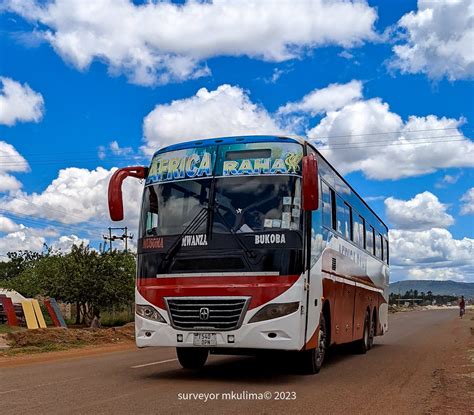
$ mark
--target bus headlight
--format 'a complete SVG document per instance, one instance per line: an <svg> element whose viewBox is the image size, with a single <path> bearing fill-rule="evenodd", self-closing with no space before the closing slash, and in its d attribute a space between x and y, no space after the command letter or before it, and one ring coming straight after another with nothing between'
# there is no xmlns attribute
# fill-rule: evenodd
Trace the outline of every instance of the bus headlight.
<svg viewBox="0 0 474 415"><path fill-rule="evenodd" d="M135 307L136 314L142 317L147 319L152 320L163 323L167 323L166 322L159 312L153 307L148 305L138 305L138 303Z"/></svg>
<svg viewBox="0 0 474 415"><path fill-rule="evenodd" d="M296 312L299 308L299 302L294 302L290 303L280 303L270 304L264 307L260 310L250 319L249 323L253 323L257 322L276 318L280 317Z"/></svg>

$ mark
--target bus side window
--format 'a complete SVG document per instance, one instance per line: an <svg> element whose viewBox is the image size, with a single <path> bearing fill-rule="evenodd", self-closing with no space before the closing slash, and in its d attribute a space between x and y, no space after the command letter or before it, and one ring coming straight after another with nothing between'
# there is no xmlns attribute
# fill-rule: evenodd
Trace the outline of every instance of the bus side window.
<svg viewBox="0 0 474 415"><path fill-rule="evenodd" d="M345 235L346 239L351 240L353 240L352 216L352 208L346 203L344 203L345 207Z"/></svg>
<svg viewBox="0 0 474 415"><path fill-rule="evenodd" d="M382 259L382 243L381 245L382 236L378 233L375 240L375 244L376 250L375 254L377 258Z"/></svg>
<svg viewBox="0 0 474 415"><path fill-rule="evenodd" d="M351 240L351 210L350 206L345 203L341 197L336 196L336 209L337 231L345 237L346 239Z"/></svg>
<svg viewBox="0 0 474 415"><path fill-rule="evenodd" d="M153 212L147 212L146 225L146 234L149 235L156 235L156 233L158 225L158 214Z"/></svg>
<svg viewBox="0 0 474 415"><path fill-rule="evenodd" d="M332 218L332 209L331 192L329 187L326 183L322 181L322 187L321 185L322 191L323 216L323 225L328 226L326 227L332 228L333 221Z"/></svg>
<svg viewBox="0 0 474 415"><path fill-rule="evenodd" d="M354 241L359 247L364 248L365 248L364 219L359 215L357 213L353 211L353 235Z"/></svg>
<svg viewBox="0 0 474 415"><path fill-rule="evenodd" d="M389 262L389 251L388 240L384 238L384 259L388 266Z"/></svg>
<svg viewBox="0 0 474 415"><path fill-rule="evenodd" d="M374 254L374 230L372 226L370 224L368 227L367 225L366 236L366 248L369 253Z"/></svg>

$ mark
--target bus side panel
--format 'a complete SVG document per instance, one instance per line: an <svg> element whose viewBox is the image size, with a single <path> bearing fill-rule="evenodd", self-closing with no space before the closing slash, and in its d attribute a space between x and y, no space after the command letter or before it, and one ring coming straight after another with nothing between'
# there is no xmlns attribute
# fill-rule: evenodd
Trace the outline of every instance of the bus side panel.
<svg viewBox="0 0 474 415"><path fill-rule="evenodd" d="M335 313L336 286L334 279L325 277L323 280L323 296L324 302L329 302L330 322L330 327L328 327L330 335L330 344L334 343L334 337L336 320Z"/></svg>
<svg viewBox="0 0 474 415"><path fill-rule="evenodd" d="M354 323L353 340L360 340L363 336L363 330L365 314L367 309L368 303L367 305L368 299L368 291L363 288L358 286L356 289L356 293L354 309Z"/></svg>
<svg viewBox="0 0 474 415"><path fill-rule="evenodd" d="M343 303L344 317L343 326L340 327L343 332L343 342L352 342L353 322L354 303L355 291L355 284L353 284L349 281L345 281L343 285L343 290L344 296Z"/></svg>
<svg viewBox="0 0 474 415"><path fill-rule="evenodd" d="M352 311L350 316L347 315L348 306L346 303L346 297L344 288L344 284L336 278L335 287L335 292L336 296L335 301L334 317L336 328L334 332L334 343L338 344L346 342L346 324L350 317L352 321Z"/></svg>

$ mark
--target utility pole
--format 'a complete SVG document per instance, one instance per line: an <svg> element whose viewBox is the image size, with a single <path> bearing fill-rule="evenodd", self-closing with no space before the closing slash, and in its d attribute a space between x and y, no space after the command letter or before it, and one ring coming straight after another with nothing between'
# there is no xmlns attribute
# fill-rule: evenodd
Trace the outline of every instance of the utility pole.
<svg viewBox="0 0 474 415"><path fill-rule="evenodd" d="M105 245L109 240L109 252L112 252L113 248L113 241L117 240L121 240L124 241L125 247L124 252L128 251L128 239L133 239L133 235L129 235L128 232L128 227L108 227L109 235L103 235L103 238L106 242L104 243L104 247L105 249ZM112 231L117 231L115 230L119 230L123 232L122 236L112 235Z"/></svg>

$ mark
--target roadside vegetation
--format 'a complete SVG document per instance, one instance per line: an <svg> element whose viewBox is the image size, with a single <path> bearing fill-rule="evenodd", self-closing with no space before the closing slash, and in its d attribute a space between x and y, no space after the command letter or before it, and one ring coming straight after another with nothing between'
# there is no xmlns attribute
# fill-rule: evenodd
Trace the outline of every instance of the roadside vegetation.
<svg viewBox="0 0 474 415"><path fill-rule="evenodd" d="M458 305L459 296L447 295L435 295L430 291L426 292L419 292L415 289L416 290L407 290L404 294L398 293L399 294L391 293L389 296L389 304L394 305L404 304L404 302L408 302L417 305L427 306L428 305Z"/></svg>
<svg viewBox="0 0 474 415"><path fill-rule="evenodd" d="M0 262L0 287L14 289L26 297L53 297L60 302L72 304L76 311L74 320L68 322L78 325L89 325L95 314L100 313L103 318L103 324L108 325L124 324L133 318L135 259L134 255L129 252L116 251L100 253L84 245L78 246L73 245L69 253L47 249L42 253L26 251L11 252L7 254L11 261L5 262Z"/></svg>

